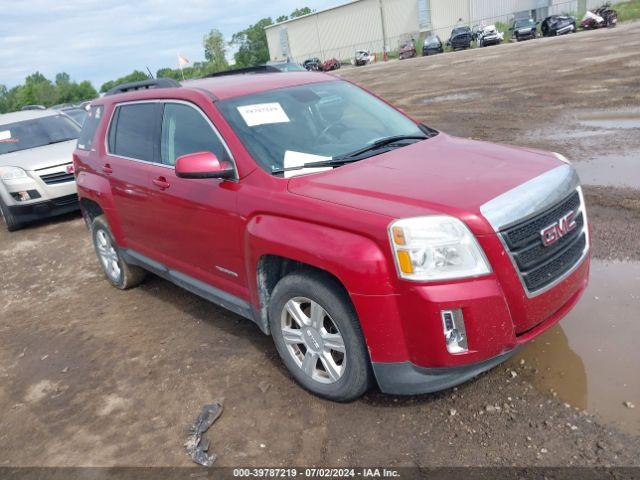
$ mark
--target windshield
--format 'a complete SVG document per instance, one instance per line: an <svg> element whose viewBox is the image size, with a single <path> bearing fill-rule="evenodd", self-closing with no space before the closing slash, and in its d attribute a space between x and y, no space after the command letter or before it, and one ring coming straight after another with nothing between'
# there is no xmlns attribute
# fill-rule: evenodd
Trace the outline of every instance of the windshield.
<svg viewBox="0 0 640 480"><path fill-rule="evenodd" d="M258 164L269 173L290 166L285 164L285 158L302 158L306 161L325 160L345 155L355 150L369 146L381 139L394 136L425 136L417 124L385 103L353 85L339 80L280 89L234 98L216 104Z"/></svg>
<svg viewBox="0 0 640 480"><path fill-rule="evenodd" d="M470 33L470 29L467 27L458 27L460 28L455 28L452 33L453 36Z"/></svg>
<svg viewBox="0 0 640 480"><path fill-rule="evenodd" d="M521 20L518 20L516 23L515 27L518 28L522 28L531 27L535 25L535 22L531 19L525 19Z"/></svg>
<svg viewBox="0 0 640 480"><path fill-rule="evenodd" d="M440 45L439 44L440 42L438 37L430 37L425 40L425 45L434 46Z"/></svg>
<svg viewBox="0 0 640 480"><path fill-rule="evenodd" d="M4 154L38 147L54 143L77 139L81 128L73 121L64 115L53 115L45 117L2 125L0 125L0 154Z"/></svg>

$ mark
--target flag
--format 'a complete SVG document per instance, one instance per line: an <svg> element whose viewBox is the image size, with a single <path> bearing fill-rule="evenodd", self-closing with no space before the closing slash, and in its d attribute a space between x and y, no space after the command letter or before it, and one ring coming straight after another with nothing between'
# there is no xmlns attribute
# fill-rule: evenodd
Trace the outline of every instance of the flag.
<svg viewBox="0 0 640 480"><path fill-rule="evenodd" d="M178 63L180 67L182 67L190 63L188 59L185 57L179 54L178 55Z"/></svg>

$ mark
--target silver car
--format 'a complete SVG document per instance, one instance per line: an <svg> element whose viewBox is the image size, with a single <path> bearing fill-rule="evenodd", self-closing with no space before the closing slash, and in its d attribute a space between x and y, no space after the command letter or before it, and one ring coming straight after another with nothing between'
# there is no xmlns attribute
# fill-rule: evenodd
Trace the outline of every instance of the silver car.
<svg viewBox="0 0 640 480"><path fill-rule="evenodd" d="M72 156L80 130L80 126L66 115L56 111L46 110L27 110L0 115L0 211L9 231L17 230L27 222L79 209L72 160Z"/></svg>

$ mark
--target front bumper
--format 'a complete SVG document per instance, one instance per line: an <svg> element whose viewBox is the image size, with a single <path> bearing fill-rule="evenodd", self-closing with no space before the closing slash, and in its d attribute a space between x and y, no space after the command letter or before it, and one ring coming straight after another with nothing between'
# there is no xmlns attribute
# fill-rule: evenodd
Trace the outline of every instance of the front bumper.
<svg viewBox="0 0 640 480"><path fill-rule="evenodd" d="M79 209L79 206L77 194L72 194L41 202L25 204L26 205L11 205L7 207L10 213L16 217L19 222L28 222L46 218L71 212Z"/></svg>
<svg viewBox="0 0 640 480"><path fill-rule="evenodd" d="M496 366L512 357L520 349L518 347L486 360L466 365L444 368L430 368L420 367L410 362L396 362L392 363L372 362L375 377L382 393L401 395L412 395L436 392L457 386Z"/></svg>

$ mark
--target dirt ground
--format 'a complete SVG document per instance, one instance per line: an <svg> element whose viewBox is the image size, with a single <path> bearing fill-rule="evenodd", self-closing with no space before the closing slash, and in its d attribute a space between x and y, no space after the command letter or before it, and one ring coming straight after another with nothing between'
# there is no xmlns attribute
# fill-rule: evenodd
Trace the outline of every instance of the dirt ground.
<svg viewBox="0 0 640 480"><path fill-rule="evenodd" d="M612 420L608 410L563 398L562 386L577 384L587 392L605 376L591 378L587 358L570 360L578 368L558 376L557 388L539 382L555 366L541 363L553 341L538 342L539 354L534 350L458 388L434 395L395 398L373 391L351 404L336 404L315 398L297 386L287 375L270 340L252 324L153 276L137 289L122 292L110 287L102 275L80 215L68 215L10 234L0 228L0 466L191 466L183 446L186 431L204 404L220 399L226 410L208 434L220 466L332 466L599 465L640 465L640 428L634 427L638 412L616 400ZM561 151L578 164L614 155L640 161L640 131L632 125L640 104L640 23L607 30L340 71L342 75L393 101L429 125L455 135ZM640 192L635 185L616 184L617 173L612 184L586 186L598 271L623 263L636 265L640 257ZM640 399L626 392L636 392L638 355L635 345L629 354L632 367L620 397L640 406ZM631 289L624 311L637 321L639 275L634 271L622 287ZM563 362L570 347L577 349L572 335L566 335L555 351ZM604 339L600 349L616 343L600 330L586 337ZM587 294L583 302L599 300L597 294ZM611 112L624 113L611 121Z"/></svg>

